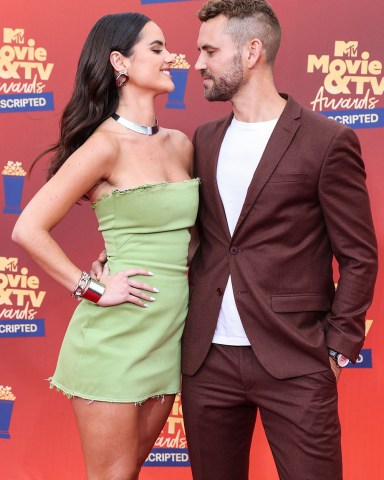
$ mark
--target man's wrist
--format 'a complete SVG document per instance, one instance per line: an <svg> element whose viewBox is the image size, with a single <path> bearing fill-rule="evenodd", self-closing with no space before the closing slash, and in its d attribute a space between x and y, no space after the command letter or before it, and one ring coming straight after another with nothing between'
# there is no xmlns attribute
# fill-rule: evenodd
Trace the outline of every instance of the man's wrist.
<svg viewBox="0 0 384 480"><path fill-rule="evenodd" d="M328 352L329 356L335 360L337 366L341 368L343 368L347 366L350 362L350 360L344 355L332 349L328 348Z"/></svg>

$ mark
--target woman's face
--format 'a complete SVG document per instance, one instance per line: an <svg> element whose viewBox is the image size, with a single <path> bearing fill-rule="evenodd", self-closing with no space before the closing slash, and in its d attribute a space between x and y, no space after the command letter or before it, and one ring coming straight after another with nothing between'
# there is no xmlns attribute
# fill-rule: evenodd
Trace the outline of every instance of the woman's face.
<svg viewBox="0 0 384 480"><path fill-rule="evenodd" d="M166 49L164 36L160 28L154 22L150 21L142 28L140 41L134 46L132 55L127 59L129 79L129 86L147 91L151 91L156 94L172 92L175 88L170 75L170 66L176 57Z"/></svg>

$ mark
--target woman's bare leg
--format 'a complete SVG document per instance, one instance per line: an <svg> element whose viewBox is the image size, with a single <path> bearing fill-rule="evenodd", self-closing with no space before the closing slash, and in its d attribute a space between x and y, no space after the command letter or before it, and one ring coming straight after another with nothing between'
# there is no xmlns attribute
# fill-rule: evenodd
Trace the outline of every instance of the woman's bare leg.
<svg viewBox="0 0 384 480"><path fill-rule="evenodd" d="M175 395L166 395L162 398L153 398L149 399L140 407L139 418L139 444L138 461L140 466L144 463L150 452L166 421L174 403Z"/></svg>
<svg viewBox="0 0 384 480"><path fill-rule="evenodd" d="M72 403L78 426L86 467L88 480L135 480L138 476L139 469L137 464L139 441L139 408L131 403L113 403L96 401L90 402L80 398L73 398Z"/></svg>
<svg viewBox="0 0 384 480"><path fill-rule="evenodd" d="M88 480L137 480L142 465L149 454L168 417L174 401L174 395L165 395L163 400L159 398L148 399L140 406L130 403L113 403L96 401L90 402L80 398L73 398L72 403L77 422L85 460Z"/></svg>

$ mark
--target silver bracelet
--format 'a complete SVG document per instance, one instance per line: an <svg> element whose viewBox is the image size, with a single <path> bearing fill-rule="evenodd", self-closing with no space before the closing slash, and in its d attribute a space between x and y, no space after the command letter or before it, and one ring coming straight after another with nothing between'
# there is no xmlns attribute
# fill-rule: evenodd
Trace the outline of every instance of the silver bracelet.
<svg viewBox="0 0 384 480"><path fill-rule="evenodd" d="M82 297L83 298L90 301L94 303L97 303L100 299L104 292L105 292L106 286L100 282L96 280L91 278L89 282L88 283L86 290L83 292Z"/></svg>
<svg viewBox="0 0 384 480"><path fill-rule="evenodd" d="M75 289L72 293L71 295L77 299L78 300L80 300L87 288L91 279L90 275L86 272L83 271L77 285Z"/></svg>

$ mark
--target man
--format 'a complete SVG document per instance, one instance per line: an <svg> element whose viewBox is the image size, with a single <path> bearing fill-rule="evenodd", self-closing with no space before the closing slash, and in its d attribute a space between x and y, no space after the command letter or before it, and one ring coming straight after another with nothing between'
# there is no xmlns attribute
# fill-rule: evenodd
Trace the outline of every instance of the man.
<svg viewBox="0 0 384 480"><path fill-rule="evenodd" d="M364 341L364 318L372 299L377 268L377 250L358 139L352 130L302 107L290 97L278 93L274 85L273 67L280 40L280 25L271 7L265 0L210 0L197 13L202 23L198 40L199 57L196 66L203 78L205 97L210 101L231 101L234 114L198 128L194 136L196 175L201 178L199 221L200 244L190 269L190 308L183 339L183 410L194 480L244 480L248 478L249 454L256 415L259 411L281 480L338 480L342 478L340 428L337 410L337 382L341 368L350 361L355 362ZM340 274L335 292L332 268L333 255L337 260Z"/></svg>

